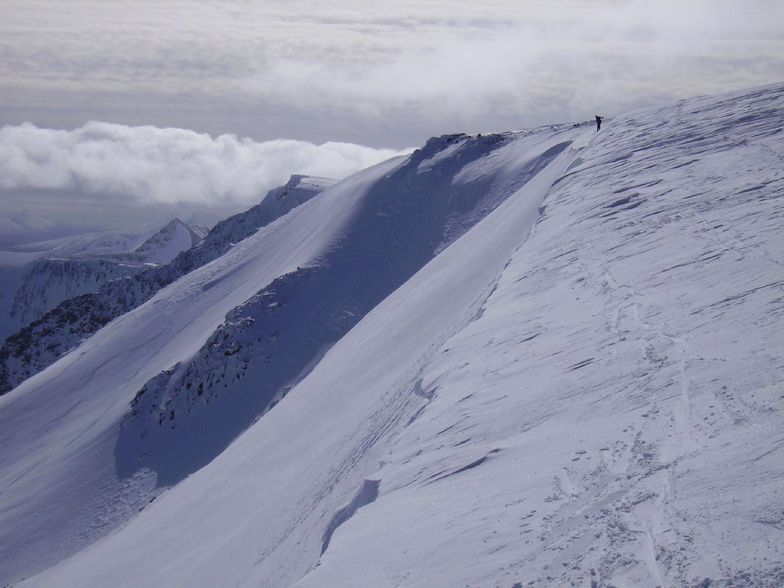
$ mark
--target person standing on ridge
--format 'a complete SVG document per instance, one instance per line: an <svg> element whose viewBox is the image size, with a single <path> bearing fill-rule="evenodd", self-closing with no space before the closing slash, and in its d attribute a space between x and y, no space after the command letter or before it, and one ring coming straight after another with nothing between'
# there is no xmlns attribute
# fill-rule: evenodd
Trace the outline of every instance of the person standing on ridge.
<svg viewBox="0 0 784 588"><path fill-rule="evenodd" d="M595 117L597 128L597 133L601 128L602 121L604 117L597 115Z"/></svg>

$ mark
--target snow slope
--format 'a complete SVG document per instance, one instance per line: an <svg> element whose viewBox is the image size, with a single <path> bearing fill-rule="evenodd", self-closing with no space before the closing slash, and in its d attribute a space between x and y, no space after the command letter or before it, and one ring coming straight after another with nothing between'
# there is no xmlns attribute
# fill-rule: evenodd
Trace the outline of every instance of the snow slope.
<svg viewBox="0 0 784 588"><path fill-rule="evenodd" d="M158 264L165 264L171 262L178 254L195 246L202 240L203 235L199 235L196 231L178 218L175 218L154 235L149 238L132 251L143 258L145 263Z"/></svg>
<svg viewBox="0 0 784 588"><path fill-rule="evenodd" d="M116 319L62 359L0 399L0 430L4 431L5 450L0 457L0 481L4 507L0 515L0 542L8 546L8 577L17 577L52 563L88 543L137 512L182 472L173 473L156 462L136 471L126 460L141 457L126 445L121 422L131 415L128 404L151 378L191 359L234 309L252 299L251 308L257 311L256 296L290 275L298 277L310 267L316 281L301 288L303 298L318 301L318 284L356 290L349 310L359 316L430 260L437 250L465 229L468 218L480 219L533 176L583 130L569 126L561 130L482 137L453 136L435 140L407 159L396 159L344 180L238 243L209 264L188 273L136 309ZM329 317L340 318L342 297L333 295L322 317L316 307L305 317L289 314L291 329L280 337L279 353L284 362L310 320L319 327L313 333L330 335ZM208 420L218 428L197 430L203 437L220 436L205 449L221 448L242 430L242 416L225 410L218 415L235 417L223 431L221 419ZM455 142L462 143L461 156L420 174L417 165ZM200 451L203 446L185 420L179 437L170 437L175 445L188 447L189 438ZM174 455L192 468L210 454L201 450L192 461L188 454ZM334 342L327 336L317 346L301 340L315 361L322 346ZM304 352L294 358L305 372L310 362ZM279 376L293 367L281 363ZM260 417L265 404L254 404ZM223 406L232 407L230 395Z"/></svg>
<svg viewBox="0 0 784 588"><path fill-rule="evenodd" d="M784 84L729 96L695 99L614 119L598 134L586 127L506 136L504 145L472 158L446 141L428 154L384 163L335 186L233 248L229 253L160 291L153 299L98 332L75 351L1 399L0 544L12 546L1 555L7 581L27 574L86 544L91 545L21 585L40 586L465 586L580 585L603 586L778 586L784 582L784 470L782 428L784 397L782 166ZM322 272L356 225L373 186L387 183L401 195L418 187L412 165L436 187L439 172L456 191L483 178L485 195L506 186L481 215L468 208L445 223L428 246L437 255L376 306L302 374L285 396L214 459L162 494L154 494L156 463L117 479L125 454L107 455L118 447L118 425L135 428L134 410L162 407L161 403L126 405L143 386L166 389L159 401L187 399L189 359L212 356L203 343L211 333L223 353L251 343L238 324L275 325L264 304L283 306L307 288L310 272ZM191 436L200 433L175 414L176 425ZM300 328L291 316L277 335ZM209 373L220 381L224 362L216 362ZM104 530L127 518L127 523L93 542Z"/></svg>
<svg viewBox="0 0 784 588"><path fill-rule="evenodd" d="M278 278L226 317L226 321L204 344L198 354L148 381L134 397L131 414L124 420L116 451L119 474L127 476L140 469L154 470L159 484L170 485L212 460L242 431L281 399L318 362L322 355L366 314L446 246L546 166L567 146L576 130L516 140L511 136L464 137L452 136L434 140L364 194L350 224L314 262ZM453 159L440 157L445 151L461 154Z"/></svg>
<svg viewBox="0 0 784 588"><path fill-rule="evenodd" d="M545 200L546 209L530 239L514 253L477 319L442 345L417 375L409 393L426 395L423 412L407 427L396 430L377 453L379 468L368 467L361 476L379 482L379 497L337 530L318 566L297 585L304 586L589 586L784 586L784 418L784 324L784 235L780 229L784 211L784 144L780 114L784 101L784 85L740 95L684 101L672 107L617 118L582 152Z"/></svg>
<svg viewBox="0 0 784 588"><path fill-rule="evenodd" d="M125 270L126 280L105 281L97 287L82 289L81 295L71 298L59 294L58 305L44 314L42 308L38 318L12 334L0 349L0 394L6 392L55 361L110 321L149 300L157 291L194 269L200 267L222 255L238 242L291 209L310 199L335 181L324 178L314 178L296 175L285 185L271 190L260 204L217 224L197 245L181 251L170 263L138 272L138 265L146 266L150 259L166 260L181 246L185 246L199 236L200 229L194 229L175 220L158 233L136 244L143 251L111 255L110 259ZM25 323L13 318L10 325L17 326ZM69 266L80 263L74 260Z"/></svg>
<svg viewBox="0 0 784 588"><path fill-rule="evenodd" d="M0 514L0 542L4 547L0 582L7 582L51 564L93 540L133 514L155 494L155 476L140 475L123 481L116 476L113 451L121 420L134 393L153 375L196 352L209 334L222 322L226 313L249 298L277 276L305 263L328 244L333 234L321 226L327 211L321 208L305 222L298 224L294 240L288 228L299 215L287 215L264 231L234 246L223 256L158 292L152 300L117 319L62 359L0 399L0 428L4 450L0 455L0 485L3 505ZM339 225L351 210L335 209L331 219ZM343 184L350 191L369 181L365 176Z"/></svg>

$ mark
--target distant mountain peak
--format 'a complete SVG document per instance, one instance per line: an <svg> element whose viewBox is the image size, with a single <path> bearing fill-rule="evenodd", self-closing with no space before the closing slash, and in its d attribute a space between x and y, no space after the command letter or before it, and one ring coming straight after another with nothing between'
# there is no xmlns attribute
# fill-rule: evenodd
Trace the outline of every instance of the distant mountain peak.
<svg viewBox="0 0 784 588"><path fill-rule="evenodd" d="M140 245L134 249L135 253L142 254L146 263L164 264L170 262L180 253L200 243L204 237L200 233L178 217L175 217L153 235L147 239Z"/></svg>

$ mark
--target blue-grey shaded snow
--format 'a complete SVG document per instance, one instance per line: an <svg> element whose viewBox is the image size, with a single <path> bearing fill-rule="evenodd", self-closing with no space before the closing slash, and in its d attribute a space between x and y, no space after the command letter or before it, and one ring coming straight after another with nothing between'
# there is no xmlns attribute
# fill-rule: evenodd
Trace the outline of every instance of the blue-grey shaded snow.
<svg viewBox="0 0 784 588"><path fill-rule="evenodd" d="M641 585L773 586L782 583L782 450L784 270L782 220L782 85L727 96L696 99L607 121L600 134L588 127L519 134L501 162L489 157L461 166L458 149L421 167L423 174L450 160L464 172L449 178L506 178L558 144L571 143L475 225L455 229L460 236L360 320L285 397L215 459L163 494L115 530L22 585L354 586ZM141 471L122 486L115 477L111 451L130 399L153 376L193 357L229 312L283 275L311 265L345 233L370 187L403 164L398 159L338 184L238 245L223 257L178 281L0 401L4 449L1 460L2 528L21 528L34 546L14 552L17 569L40 567L48 554L101 514L114 521L126 518L102 505L134 504L133 496L148 497L155 480ZM64 524L62 513L71 509L84 517ZM53 532L57 540L38 540L33 531Z"/></svg>

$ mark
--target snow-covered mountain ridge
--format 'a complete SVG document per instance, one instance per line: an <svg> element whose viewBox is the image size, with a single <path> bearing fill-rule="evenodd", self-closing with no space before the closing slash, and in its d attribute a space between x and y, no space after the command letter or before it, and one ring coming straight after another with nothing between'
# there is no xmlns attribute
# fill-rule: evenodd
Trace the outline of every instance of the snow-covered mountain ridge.
<svg viewBox="0 0 784 588"><path fill-rule="evenodd" d="M176 217L158 232L147 239L132 251L139 256L148 264L165 264L170 262L182 252L186 251L199 244L205 236L206 232L197 227L191 227Z"/></svg>
<svg viewBox="0 0 784 588"><path fill-rule="evenodd" d="M456 233L449 219L468 218L493 200L513 195L522 181L541 182L553 173L530 175L546 160L584 131L569 125L563 129L483 137L444 137L409 158L396 158L340 182L226 250L224 254L157 292L149 301L113 321L66 356L0 399L0 427L14 439L0 456L0 481L11 524L0 524L0 542L9 545L16 570L29 570L56 561L112 529L160 493L178 472L162 466L178 465L162 447L146 463L137 443L129 443L122 422L131 415L128 404L151 379L174 366L186 364L226 320L226 315L289 274L300 275L303 268L314 268L319 283L336 285L365 305L382 288L394 288L407 272L415 271ZM199 419L178 419L177 435L168 436L180 448L194 431L195 460L185 452L180 459L189 468L238 433L237 420L245 415L233 415L226 428L218 418L215 427L199 427ZM453 145L457 140L467 149L418 176L419 163ZM284 307L282 313L295 321L280 340L287 345L297 344L291 335L301 332L303 321ZM413 237L398 256L395 243L384 240L396 226L404 230L398 237ZM380 271L369 263L374 259L393 271L377 285L367 283ZM224 412L234 399L253 400L246 392L222 395ZM305 318L316 316L319 333L329 333L329 325L315 308ZM300 291L308 299L319 292L311 286ZM279 375L292 367L284 362L274 368ZM352 278L344 283L330 265ZM345 302L333 293L330 300L338 304ZM14 525L16 517L24 517L25 525ZM418 187L430 187L418 199ZM525 225L511 227L515 236ZM351 263L352 255L361 262L355 268ZM293 357L298 361L307 356L299 352ZM408 217L413 226L400 226ZM491 262L485 271L497 271Z"/></svg>
<svg viewBox="0 0 784 588"><path fill-rule="evenodd" d="M251 235L254 231L307 200L335 181L324 178L312 178L296 175L285 185L270 191L260 204L217 224L203 239L190 227L176 219L137 246L133 253L113 254L110 259L128 270L121 273L127 279L114 281L102 280L100 288L83 290L73 297L60 296L60 304L30 322L24 321L25 326L11 335L0 349L0 394L4 393L52 363L113 319L133 309L151 298L157 291L189 272L222 255L234 244ZM128 265L129 258L147 263L148 259L169 260L170 263L149 268ZM178 252L180 247L197 238L199 242Z"/></svg>
<svg viewBox="0 0 784 588"><path fill-rule="evenodd" d="M535 156L527 162L519 145L530 148L528 141L515 141L512 135L465 136L458 135L435 138L366 192L349 225L334 242L310 264L279 277L234 311L204 344L198 354L160 374L142 388L132 403L133 413L124 420L116 451L121 474L128 475L141 468L155 471L159 484L170 485L217 456L235 437L280 400L317 363L326 350L354 326L360 319L437 254L553 161L568 145L577 130L570 125L559 134L548 130L546 139L537 138Z"/></svg>
<svg viewBox="0 0 784 588"><path fill-rule="evenodd" d="M0 459L0 543L11 546L2 559L10 581L95 542L22 585L507 586L539 585L646 586L778 586L784 579L781 545L784 467L782 462L784 242L781 230L784 84L728 96L695 99L614 119L599 134L586 127L505 135L502 146L461 159L473 137L430 144L434 151L382 164L330 188L216 259L163 289L146 303L102 329L77 349L0 400L4 451ZM179 410L207 400L192 391L197 382L218 381L214 403L258 390L289 354L266 354L302 327L294 320L297 296L309 297L310 281L341 265L344 254L372 270L370 249L383 248L389 235L351 240L361 221L391 213L370 203L391 203L393 218L418 222L433 258L374 307L318 359L294 377L287 395L215 458L161 495L154 489L159 462L145 463L122 438L131 432L151 434L168 405L177 408L170 430L146 451L178 438L209 439L212 430ZM413 163L438 195L474 186L476 198L455 217L423 214L420 201L405 194L422 190ZM271 363L231 389L232 358L249 350L243 359ZM507 186L483 215L471 210L498 186ZM346 295L365 292L361 271ZM101 539L102 531L129 521Z"/></svg>

